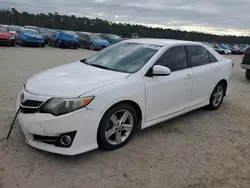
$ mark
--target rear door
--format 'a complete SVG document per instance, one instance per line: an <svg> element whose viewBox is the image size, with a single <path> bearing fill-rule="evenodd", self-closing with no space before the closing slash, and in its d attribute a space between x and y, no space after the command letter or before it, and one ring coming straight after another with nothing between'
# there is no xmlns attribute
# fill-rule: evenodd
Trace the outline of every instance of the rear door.
<svg viewBox="0 0 250 188"><path fill-rule="evenodd" d="M220 77L219 75L221 70L221 67L216 58L205 48L201 46L197 46L193 45L191 46L186 46L188 54L190 66L192 67L193 73L193 85L191 99L191 103L190 107L201 104L201 103L205 102L209 99L212 92L215 87L219 81Z"/></svg>

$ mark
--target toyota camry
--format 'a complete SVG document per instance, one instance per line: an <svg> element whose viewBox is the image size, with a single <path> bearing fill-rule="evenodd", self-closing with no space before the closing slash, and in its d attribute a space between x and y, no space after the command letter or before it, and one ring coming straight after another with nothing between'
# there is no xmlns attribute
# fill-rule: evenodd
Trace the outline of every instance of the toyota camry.
<svg viewBox="0 0 250 188"><path fill-rule="evenodd" d="M143 129L199 108L204 107L213 110L219 108L228 91L232 68L232 61L221 56L211 48L201 43L184 41L161 39L131 39L113 45L85 59L48 70L32 76L22 88L17 100L16 109L20 110L18 120L26 139L27 143L33 147L55 153L67 155L75 155L98 148L113 150L125 145L137 130Z"/></svg>

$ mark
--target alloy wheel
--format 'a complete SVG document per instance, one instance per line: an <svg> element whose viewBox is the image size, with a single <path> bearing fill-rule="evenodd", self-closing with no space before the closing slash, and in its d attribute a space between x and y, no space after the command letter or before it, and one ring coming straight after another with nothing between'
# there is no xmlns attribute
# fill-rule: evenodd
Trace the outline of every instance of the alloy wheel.
<svg viewBox="0 0 250 188"><path fill-rule="evenodd" d="M223 99L224 91L224 89L222 85L218 85L216 89L214 91L212 98L212 103L214 106L215 107L219 106Z"/></svg>
<svg viewBox="0 0 250 188"><path fill-rule="evenodd" d="M133 129L134 121L134 119L131 113L127 110L119 110L112 115L107 122L105 129L105 137L108 143L114 145L118 145L122 143L127 140L127 139L130 135Z"/></svg>

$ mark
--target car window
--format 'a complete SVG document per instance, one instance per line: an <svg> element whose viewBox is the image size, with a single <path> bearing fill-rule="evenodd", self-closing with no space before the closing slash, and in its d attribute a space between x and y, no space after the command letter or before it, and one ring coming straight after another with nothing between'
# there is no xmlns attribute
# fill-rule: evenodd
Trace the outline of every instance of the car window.
<svg viewBox="0 0 250 188"><path fill-rule="evenodd" d="M207 51L204 47L198 46L187 46L187 48L188 52L191 65L193 67L209 64L210 62L209 56Z"/></svg>
<svg viewBox="0 0 250 188"><path fill-rule="evenodd" d="M155 64L156 65L161 65L169 68L172 72L180 70L185 69L188 67L186 51L184 46L175 46L177 47L173 47L168 50L159 58Z"/></svg>
<svg viewBox="0 0 250 188"><path fill-rule="evenodd" d="M213 63L218 61L209 51L208 53L210 61L210 63Z"/></svg>
<svg viewBox="0 0 250 188"><path fill-rule="evenodd" d="M0 27L0 32L7 33L7 29L3 27Z"/></svg>

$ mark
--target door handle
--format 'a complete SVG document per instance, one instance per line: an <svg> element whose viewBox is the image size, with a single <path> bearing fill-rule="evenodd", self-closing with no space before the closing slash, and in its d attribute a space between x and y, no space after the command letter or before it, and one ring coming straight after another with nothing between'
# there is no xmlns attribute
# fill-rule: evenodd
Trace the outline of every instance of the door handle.
<svg viewBox="0 0 250 188"><path fill-rule="evenodd" d="M186 79L191 79L192 78L192 74L187 74L185 78Z"/></svg>
<svg viewBox="0 0 250 188"><path fill-rule="evenodd" d="M215 71L219 71L220 69L220 67L216 67L215 70Z"/></svg>

